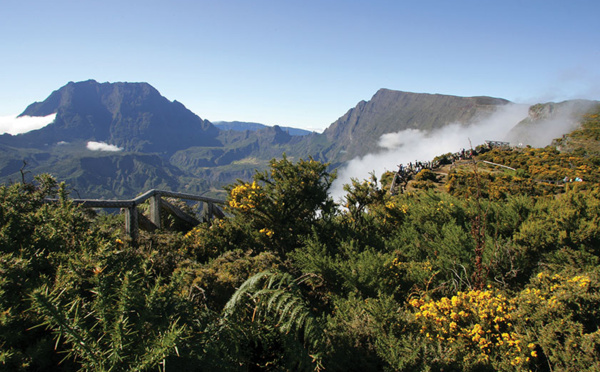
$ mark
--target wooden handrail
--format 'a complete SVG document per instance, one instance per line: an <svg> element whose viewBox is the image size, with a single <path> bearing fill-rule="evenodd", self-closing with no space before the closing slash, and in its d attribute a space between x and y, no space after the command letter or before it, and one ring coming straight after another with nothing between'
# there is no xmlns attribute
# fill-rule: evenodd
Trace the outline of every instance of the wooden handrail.
<svg viewBox="0 0 600 372"><path fill-rule="evenodd" d="M152 197L157 196L171 197L181 199L185 199L217 204L226 204L225 200L190 194L161 190L152 189L133 199L125 200L114 200L92 199L71 199L72 202L76 204L80 204L85 207L98 208L128 208L139 205ZM55 202L59 199L46 199L51 202Z"/></svg>
<svg viewBox="0 0 600 372"><path fill-rule="evenodd" d="M171 213L192 224L201 223L194 217L186 214L172 205L160 199L163 197L192 200L206 203L204 220L208 221L213 218L215 211L218 216L223 216L223 213L214 204L224 205L227 201L198 195L161 190L152 189L133 199L125 200L78 199L71 199L71 202L89 208L122 208L125 212L125 227L126 231L131 237L134 242L137 240L139 227L139 213L136 207L150 198L150 221L156 229L161 227L160 214L160 209L165 209ZM58 199L46 199L47 202L58 202Z"/></svg>

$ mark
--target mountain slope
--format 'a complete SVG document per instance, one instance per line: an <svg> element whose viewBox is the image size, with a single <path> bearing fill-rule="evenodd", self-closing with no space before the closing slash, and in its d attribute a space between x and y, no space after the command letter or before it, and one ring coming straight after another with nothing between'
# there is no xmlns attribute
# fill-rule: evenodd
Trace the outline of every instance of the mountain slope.
<svg viewBox="0 0 600 372"><path fill-rule="evenodd" d="M77 141L100 141L115 145L129 151L172 153L183 147L214 145L219 131L210 122L203 120L176 101L170 102L148 83L99 83L93 80L82 82L70 83L54 92L44 101L31 104L20 116L45 116L53 113L57 113L55 121L42 129L15 136L1 136L0 142L14 146L38 148L48 144Z"/></svg>
<svg viewBox="0 0 600 372"><path fill-rule="evenodd" d="M515 144L525 144L537 147L542 147L550 144L552 140L561 136L577 128L581 121L582 116L597 105L598 101L580 100L570 100L557 103L552 102L536 104L530 107L528 117L517 124L508 134L508 141Z"/></svg>
<svg viewBox="0 0 600 372"><path fill-rule="evenodd" d="M267 128L271 126L258 123L250 122L231 121L233 122L218 121L220 122L213 122L213 125L222 130L244 131L248 130L251 131L255 131ZM284 131L288 133L293 136L305 136L313 132L306 130L297 128L289 127L279 127Z"/></svg>
<svg viewBox="0 0 600 372"><path fill-rule="evenodd" d="M504 99L488 97L462 97L446 95L413 93L381 89L368 101L361 101L322 133L335 144L326 155L335 162L343 162L358 156L362 156L377 149L377 141L383 134L396 132L406 129L418 129L426 131L454 123L468 124L483 118L491 114L499 107L511 103Z"/></svg>

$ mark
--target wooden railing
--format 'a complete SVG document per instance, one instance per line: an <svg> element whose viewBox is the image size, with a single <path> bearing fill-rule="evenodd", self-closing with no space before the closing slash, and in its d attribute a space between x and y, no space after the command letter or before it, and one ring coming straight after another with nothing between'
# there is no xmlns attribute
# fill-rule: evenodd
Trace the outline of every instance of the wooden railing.
<svg viewBox="0 0 600 372"><path fill-rule="evenodd" d="M224 205L225 201L223 200L190 194L159 190L151 190L131 200L110 200L88 199L72 199L71 201L84 207L95 208L121 208L125 213L125 230L129 234L133 241L136 241L139 235L140 226L150 230L161 228L161 209L181 220L185 221L194 226L202 222L208 222L215 217L220 218L224 218L224 212L216 205ZM184 211L163 199L163 197L199 201L204 203L202 221ZM137 206L145 202L148 199L150 203L149 218L145 216L138 211ZM54 199L48 201L58 201Z"/></svg>

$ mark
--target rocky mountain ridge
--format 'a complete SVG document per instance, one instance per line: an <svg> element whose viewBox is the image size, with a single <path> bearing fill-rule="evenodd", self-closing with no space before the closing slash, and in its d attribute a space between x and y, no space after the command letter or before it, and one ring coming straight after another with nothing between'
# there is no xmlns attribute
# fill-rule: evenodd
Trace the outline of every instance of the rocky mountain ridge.
<svg viewBox="0 0 600 372"><path fill-rule="evenodd" d="M149 187L159 187L179 191L214 193L237 178L247 178L257 169L266 169L269 159L281 157L284 152L291 159L312 157L317 160L331 163L333 169L356 157L363 156L377 149L377 142L382 135L408 129L433 130L452 123L467 125L490 115L511 102L500 98L486 97L463 97L434 94L414 93L381 89L368 101L361 101L320 134L293 135L287 129L257 125L248 130L221 130L207 120L202 119L177 101L170 101L147 83L101 83L90 80L82 82L71 82L51 94L46 100L29 105L21 115L40 116L56 113L55 121L43 128L14 136L6 134L0 136L0 181L20 180L23 169L31 174L50 173L76 187L81 197L129 197ZM560 109L531 106L530 117L519 124L526 127L527 121L536 122L535 131L544 130L540 114L555 116L567 106L559 105ZM92 141L115 145L122 150L108 153L90 150L86 145ZM524 136L515 131L516 140ZM506 123L508 128L518 123Z"/></svg>
<svg viewBox="0 0 600 372"><path fill-rule="evenodd" d="M331 141L335 143L334 147L329 151L328 156L342 162L349 160L357 156L363 156L377 148L377 141L384 134L409 129L432 130L453 123L469 124L486 117L493 113L498 107L509 104L508 100L490 97L464 97L436 94L414 93L385 89L381 89L368 101L361 101L325 130L323 134Z"/></svg>
<svg viewBox="0 0 600 372"><path fill-rule="evenodd" d="M93 80L75 83L71 82L53 93L44 102L36 102L27 107L20 116L45 116L56 112L56 117L53 123L41 129L19 135L9 141L0 136L0 143L15 143L22 147L30 147L39 148L47 144L62 142L71 142L80 140L106 142L119 147L127 151L170 154L183 147L217 145L215 138L220 131L208 121L203 120L176 101L171 102L164 97L154 88L146 83L99 83Z"/></svg>
<svg viewBox="0 0 600 372"><path fill-rule="evenodd" d="M255 131L263 129L270 127L263 124L252 122L248 122L232 121L230 122L220 121L218 122L213 122L213 125L222 130L244 131L248 130L251 131ZM283 130L293 136L305 136L313 132L306 130L298 128L279 126L275 125Z"/></svg>

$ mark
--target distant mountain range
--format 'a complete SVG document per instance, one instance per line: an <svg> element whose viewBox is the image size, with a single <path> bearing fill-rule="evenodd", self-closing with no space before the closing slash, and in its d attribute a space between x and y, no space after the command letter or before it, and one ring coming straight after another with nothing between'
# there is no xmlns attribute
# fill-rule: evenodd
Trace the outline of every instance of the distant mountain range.
<svg viewBox="0 0 600 372"><path fill-rule="evenodd" d="M31 174L51 173L59 180L64 180L82 197L125 198L151 188L159 188L218 196L222 187L238 178L249 178L255 169L265 169L270 159L286 154L291 159L312 157L337 167L354 158L377 150L377 142L383 134L409 129L432 130L453 123L469 124L487 117L510 102L504 99L488 97L462 97L434 94L422 94L381 89L368 101L362 101L332 124L322 134L291 128L271 127L256 123L236 122L221 122L214 124L201 118L177 101L169 101L148 83L101 83L89 80L81 82L71 82L50 94L46 100L30 104L20 116L44 116L56 113L54 122L40 129L18 135L0 134L0 181L20 180L22 171ZM543 129L543 115L555 118L554 112L575 112L581 115L594 101L570 101L560 105L551 103L532 106L529 116L511 132L513 141L520 141ZM89 143L111 145L115 151L93 151ZM566 106L575 106L575 110L566 110ZM516 123L507 123L507 127L514 127Z"/></svg>
<svg viewBox="0 0 600 372"><path fill-rule="evenodd" d="M246 122L234 121L230 122L220 121L213 123L216 127L222 130L247 131L246 130L252 131L256 131L262 129L268 128L268 126L263 124L251 122ZM313 132L306 130L297 128L287 127L280 127L283 131L288 133L293 136L305 136Z"/></svg>

